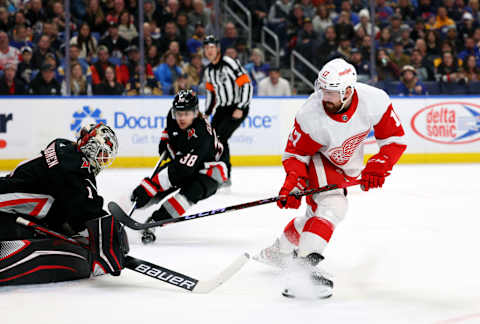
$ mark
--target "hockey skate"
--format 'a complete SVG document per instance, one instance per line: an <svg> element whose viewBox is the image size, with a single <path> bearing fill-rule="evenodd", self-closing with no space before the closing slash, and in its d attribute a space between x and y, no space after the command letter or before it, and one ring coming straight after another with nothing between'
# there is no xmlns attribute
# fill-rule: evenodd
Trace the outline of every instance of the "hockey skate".
<svg viewBox="0 0 480 324"><path fill-rule="evenodd" d="M152 222L171 219L172 218L165 208L162 206L160 209L152 213L152 216L147 219L147 222ZM154 228L149 228L142 231L141 242L146 245L153 243L156 241L155 230Z"/></svg>
<svg viewBox="0 0 480 324"><path fill-rule="evenodd" d="M270 246L263 249L257 254L252 257L256 261L278 268L282 268L282 269L286 267L286 261L291 258L291 253L285 253L281 252L279 239L277 238L274 243Z"/></svg>
<svg viewBox="0 0 480 324"><path fill-rule="evenodd" d="M289 298L316 298L323 299L331 297L333 293L333 282L330 275L317 267L318 264L323 258L319 253L312 253L304 258L295 257L291 266L287 269L289 278L286 288L283 290L282 295Z"/></svg>

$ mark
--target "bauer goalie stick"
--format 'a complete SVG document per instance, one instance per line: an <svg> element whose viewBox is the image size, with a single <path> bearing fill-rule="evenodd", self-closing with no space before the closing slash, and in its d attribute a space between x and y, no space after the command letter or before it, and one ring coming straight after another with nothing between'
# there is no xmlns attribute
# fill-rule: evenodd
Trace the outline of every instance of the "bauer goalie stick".
<svg viewBox="0 0 480 324"><path fill-rule="evenodd" d="M123 211L119 205L114 202L108 203L108 209L113 217L115 217L119 222L132 229L137 230L142 230L154 227L162 227L166 225L190 220L214 215L243 209L262 205L275 202L282 198L279 196L269 198L221 208L199 213L161 221L142 223L136 221L131 218ZM355 180L356 181L351 181L341 185L334 184L289 194L291 196L300 197L347 187L359 184L359 181Z"/></svg>
<svg viewBox="0 0 480 324"><path fill-rule="evenodd" d="M131 270L153 278L189 291L193 293L208 293L221 285L228 280L243 267L249 258L249 254L245 253L238 257L235 261L214 277L208 280L200 280L149 262L144 260L127 255L125 258L125 267ZM19 224L30 227L39 232L52 237L63 240L75 245L81 246L82 248L89 249L88 245L82 243L64 235L53 231L21 217L17 217L16 222Z"/></svg>

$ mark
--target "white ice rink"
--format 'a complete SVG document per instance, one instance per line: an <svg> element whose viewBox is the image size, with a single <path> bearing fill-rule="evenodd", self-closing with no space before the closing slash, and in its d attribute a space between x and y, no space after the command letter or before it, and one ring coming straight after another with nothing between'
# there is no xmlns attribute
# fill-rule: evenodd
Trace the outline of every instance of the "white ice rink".
<svg viewBox="0 0 480 324"><path fill-rule="evenodd" d="M383 189L364 193L357 188L349 189L349 209L346 220L337 228L326 252L323 267L334 275L335 295L329 300L293 300L280 296L283 278L279 270L251 261L229 281L208 295L196 295L125 269L120 277L107 276L67 283L0 288L0 324L79 323L177 324L184 323L228 324L233 323L290 323L295 324L324 323L415 323L449 324L454 323L480 323L480 165L457 165L401 165L396 167ZM273 204L171 225L156 231L158 241L152 246L141 246L138 233L129 232L132 255L198 278L209 278L243 252L253 253L271 243L293 216L303 213L305 204L297 211L281 211ZM284 177L281 167L237 168L233 170L233 185L230 193L222 192L198 204L188 213L208 210L276 195ZM141 178L150 174L148 169L121 170L112 168L98 177L98 187L106 202L113 200L128 209L128 195ZM134 213L134 217L143 220L149 213L142 210Z"/></svg>

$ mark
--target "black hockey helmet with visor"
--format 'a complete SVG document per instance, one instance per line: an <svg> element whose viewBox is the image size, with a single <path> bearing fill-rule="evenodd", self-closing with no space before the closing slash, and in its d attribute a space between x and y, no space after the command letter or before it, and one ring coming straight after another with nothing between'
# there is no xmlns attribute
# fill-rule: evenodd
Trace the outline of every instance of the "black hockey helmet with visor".
<svg viewBox="0 0 480 324"><path fill-rule="evenodd" d="M195 93L191 90L190 89L188 90L180 90L176 95L173 102L172 111L175 116L176 111L177 112L182 112L191 111L195 112L198 111L199 107L199 103L198 98Z"/></svg>

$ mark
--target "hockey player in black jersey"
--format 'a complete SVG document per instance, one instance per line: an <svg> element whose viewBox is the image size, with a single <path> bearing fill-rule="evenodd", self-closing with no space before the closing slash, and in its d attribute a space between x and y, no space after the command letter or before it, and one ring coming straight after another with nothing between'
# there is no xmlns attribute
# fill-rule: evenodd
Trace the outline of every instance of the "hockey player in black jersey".
<svg viewBox="0 0 480 324"><path fill-rule="evenodd" d="M8 175L0 178L0 285L43 283L77 279L89 277L91 273L98 274L109 273L118 276L123 266L123 259L128 250L128 243L118 223L102 209L104 200L97 192L95 177L116 158L118 144L116 136L110 127L101 123L81 128L77 142L64 139L55 139L35 158L21 163ZM15 223L18 215L50 229L68 236L74 236L85 230L88 234L89 250L64 241L42 236L31 229ZM87 239L82 235L84 243Z"/></svg>
<svg viewBox="0 0 480 324"><path fill-rule="evenodd" d="M215 194L219 186L228 179L228 173L223 152L223 147L216 137L215 131L199 111L197 96L190 90L180 90L175 97L172 107L167 116L167 127L162 133L159 149L160 156L165 150L172 161L150 178L144 178L141 183L132 193L131 200L136 202L136 207L141 208L154 202L158 202L174 192L172 196L167 199L158 210L153 213L149 220L158 221L182 216L192 205ZM142 241L146 244L156 240L152 230L145 230L142 236Z"/></svg>

